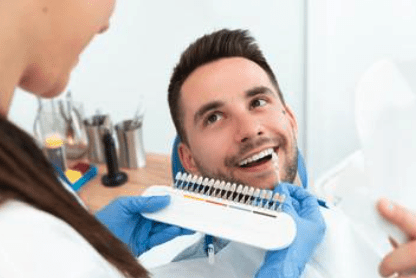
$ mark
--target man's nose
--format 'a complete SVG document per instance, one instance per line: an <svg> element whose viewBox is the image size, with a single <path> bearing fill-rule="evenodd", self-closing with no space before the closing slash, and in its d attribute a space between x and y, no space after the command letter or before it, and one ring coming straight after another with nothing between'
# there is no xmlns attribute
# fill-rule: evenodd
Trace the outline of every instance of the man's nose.
<svg viewBox="0 0 416 278"><path fill-rule="evenodd" d="M243 143L251 139L254 139L255 137L263 135L264 131L263 132L263 127L260 120L253 116L245 114L238 116L235 123L236 127L235 138L237 142L239 142Z"/></svg>

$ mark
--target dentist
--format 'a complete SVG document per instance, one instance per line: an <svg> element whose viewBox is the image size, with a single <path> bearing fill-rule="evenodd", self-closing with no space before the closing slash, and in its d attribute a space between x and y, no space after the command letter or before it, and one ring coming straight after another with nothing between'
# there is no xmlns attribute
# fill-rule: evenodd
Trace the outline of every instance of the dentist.
<svg viewBox="0 0 416 278"><path fill-rule="evenodd" d="M115 0L3 0L0 3L0 266L0 277L148 277L147 271L137 262L136 257L154 246L167 241L179 235L189 233L180 228L153 222L142 217L140 213L156 211L168 205L169 201L168 197L127 197L116 200L94 216L89 213L72 192L67 189L58 181L51 166L30 136L7 119L16 86L21 88L34 95L44 98L51 98L60 94L66 86L72 68L76 65L81 52L96 35L105 32L109 26L109 20L113 12Z"/></svg>

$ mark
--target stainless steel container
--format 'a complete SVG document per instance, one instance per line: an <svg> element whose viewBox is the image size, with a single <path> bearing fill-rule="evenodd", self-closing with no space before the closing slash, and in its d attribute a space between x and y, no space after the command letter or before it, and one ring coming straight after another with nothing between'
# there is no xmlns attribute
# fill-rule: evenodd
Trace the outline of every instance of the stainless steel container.
<svg viewBox="0 0 416 278"><path fill-rule="evenodd" d="M96 115L91 118L84 121L87 133L88 139L88 159L93 163L105 163L105 156L104 151L103 136L107 130L112 131L112 124L109 115Z"/></svg>
<svg viewBox="0 0 416 278"><path fill-rule="evenodd" d="M127 168L140 168L146 166L146 156L145 149L143 144L142 125L143 122L141 121L126 120L116 125L115 127L118 139L119 149L119 161L120 167Z"/></svg>

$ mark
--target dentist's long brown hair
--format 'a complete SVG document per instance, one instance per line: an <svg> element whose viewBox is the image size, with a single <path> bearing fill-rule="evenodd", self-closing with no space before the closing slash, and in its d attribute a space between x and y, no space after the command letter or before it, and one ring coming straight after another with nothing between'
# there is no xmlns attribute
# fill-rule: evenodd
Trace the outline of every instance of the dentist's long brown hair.
<svg viewBox="0 0 416 278"><path fill-rule="evenodd" d="M137 261L124 244L116 238L92 215L62 186L54 174L53 169L31 136L0 115L0 206L10 199L14 199L22 201L61 219L70 225L88 241L102 256L116 267L127 277L148 277L148 273Z"/></svg>

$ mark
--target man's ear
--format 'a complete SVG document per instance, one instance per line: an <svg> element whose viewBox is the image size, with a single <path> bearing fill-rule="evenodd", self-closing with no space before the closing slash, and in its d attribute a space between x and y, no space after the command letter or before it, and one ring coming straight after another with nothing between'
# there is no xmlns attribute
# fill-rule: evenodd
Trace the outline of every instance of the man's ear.
<svg viewBox="0 0 416 278"><path fill-rule="evenodd" d="M198 170L195 163L192 153L187 145L181 142L178 147L178 152L180 160L183 166L188 173L190 173L194 174L198 173Z"/></svg>
<svg viewBox="0 0 416 278"><path fill-rule="evenodd" d="M293 111L290 107L291 106L286 105L285 107L286 115L287 116L292 127L295 132L296 138L298 137L298 126L297 121L295 115Z"/></svg>

